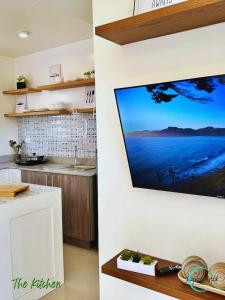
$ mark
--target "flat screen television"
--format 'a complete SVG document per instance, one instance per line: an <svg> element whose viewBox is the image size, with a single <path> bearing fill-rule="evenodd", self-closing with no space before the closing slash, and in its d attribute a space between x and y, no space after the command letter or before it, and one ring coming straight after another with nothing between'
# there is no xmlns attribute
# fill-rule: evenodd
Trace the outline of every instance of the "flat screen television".
<svg viewBox="0 0 225 300"><path fill-rule="evenodd" d="M218 197L225 198L225 75L218 75L191 79L145 85L135 87L115 89L115 93L128 160L132 181L134 187L190 194Z"/></svg>

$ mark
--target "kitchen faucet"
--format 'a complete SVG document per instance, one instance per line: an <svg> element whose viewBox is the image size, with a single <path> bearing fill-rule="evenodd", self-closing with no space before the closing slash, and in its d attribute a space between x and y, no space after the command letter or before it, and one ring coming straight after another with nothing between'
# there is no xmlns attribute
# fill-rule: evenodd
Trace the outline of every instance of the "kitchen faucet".
<svg viewBox="0 0 225 300"><path fill-rule="evenodd" d="M74 166L78 165L77 164L77 159L78 159L77 155L78 149L77 150L77 145L75 145L74 158Z"/></svg>

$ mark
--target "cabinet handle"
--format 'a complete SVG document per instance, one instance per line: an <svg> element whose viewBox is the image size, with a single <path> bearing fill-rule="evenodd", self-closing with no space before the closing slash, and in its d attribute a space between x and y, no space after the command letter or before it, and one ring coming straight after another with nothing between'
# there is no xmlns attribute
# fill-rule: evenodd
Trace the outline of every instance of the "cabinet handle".
<svg viewBox="0 0 225 300"><path fill-rule="evenodd" d="M54 187L54 176L52 174L52 187Z"/></svg>
<svg viewBox="0 0 225 300"><path fill-rule="evenodd" d="M46 173L46 186L48 186L48 175Z"/></svg>

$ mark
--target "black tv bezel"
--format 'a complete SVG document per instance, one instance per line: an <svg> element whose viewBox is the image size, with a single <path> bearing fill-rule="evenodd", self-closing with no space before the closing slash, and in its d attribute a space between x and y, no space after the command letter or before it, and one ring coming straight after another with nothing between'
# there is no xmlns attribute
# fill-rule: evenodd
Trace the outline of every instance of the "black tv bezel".
<svg viewBox="0 0 225 300"><path fill-rule="evenodd" d="M211 77L216 77L225 76L225 74L219 74L217 75L210 75L198 77L192 77L184 79L170 81L156 82L149 84L145 84L133 86L128 87L114 88L114 93L116 100L117 111L119 116L120 126L122 133L124 145L126 153L129 170L133 188L151 190L153 191L166 192L178 194L193 195L205 197L210 197L222 199L225 199L225 195L212 195L200 193L185 193L177 191L173 191L164 189L151 188L136 186L133 179L130 165L130 161L128 153L127 146L125 140L125 136L122 123L120 110L119 108L118 99L116 93L116 91L128 89L131 89L145 87L149 85L161 84L168 83L175 83L189 80L194 79L199 79Z"/></svg>

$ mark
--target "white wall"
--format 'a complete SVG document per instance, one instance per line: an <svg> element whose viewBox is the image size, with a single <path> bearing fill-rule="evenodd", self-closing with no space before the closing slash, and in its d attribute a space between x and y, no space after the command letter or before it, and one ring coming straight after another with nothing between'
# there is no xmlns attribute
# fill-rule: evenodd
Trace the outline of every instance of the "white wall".
<svg viewBox="0 0 225 300"><path fill-rule="evenodd" d="M137 249L156 256L180 262L187 256L195 254L205 258L209 264L220 261L225 261L225 201L221 199L132 188L131 181L114 94L114 88L125 87L186 78L225 73L225 63L224 59L225 47L224 35L225 23L217 25L128 45L122 47L98 37L94 39L97 88L97 117L99 178L99 203L100 265L101 265L124 248ZM156 294L145 289L102 275L101 280L101 300L134 300L167 299L167 296ZM94 0L94 21L96 25L130 16L132 12L133 0L116 1Z"/></svg>
<svg viewBox="0 0 225 300"><path fill-rule="evenodd" d="M15 119L4 118L4 113L11 112L15 110L15 96L7 96L2 94L2 90L12 89L14 86L14 61L12 58L0 57L0 143L1 141L0 148L0 155L8 155L13 153L12 149L9 146L8 140L12 139L16 139L16 141L18 137L17 132L17 124Z"/></svg>
<svg viewBox="0 0 225 300"><path fill-rule="evenodd" d="M89 71L94 68L93 53L93 39L89 39L84 41L78 42L55 48L39 52L29 55L17 58L15 61L16 72L16 76L21 75L29 76L30 82L30 86L35 87L41 85L49 84L49 66L56 64L62 64L62 74L65 79L69 77L77 79L75 78L82 76L85 71ZM72 89L49 92L45 92L28 95L28 104L29 108L45 108L48 103L64 102L75 103L77 107L85 107L85 104L83 100L84 88L77 89Z"/></svg>

